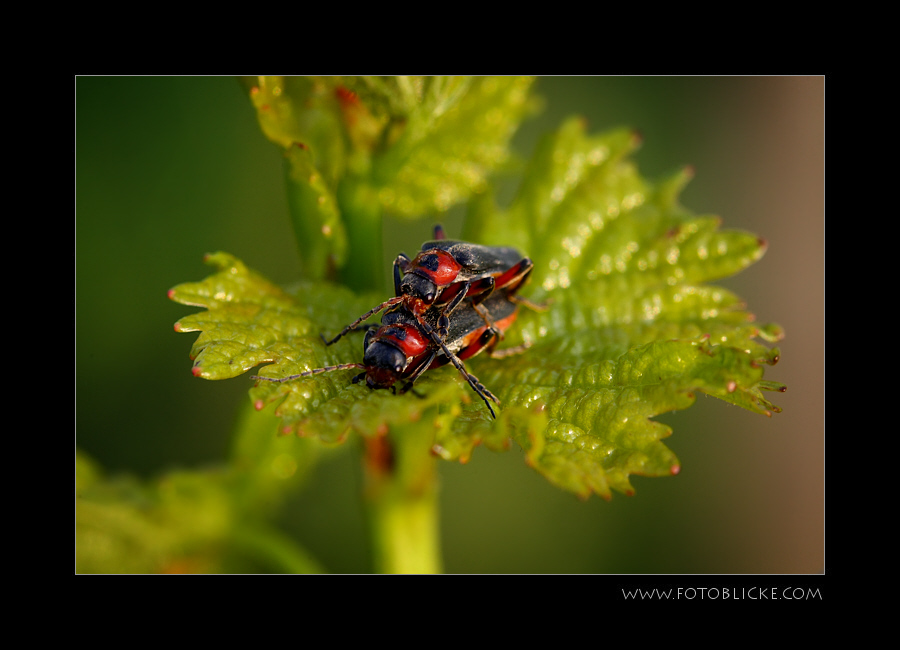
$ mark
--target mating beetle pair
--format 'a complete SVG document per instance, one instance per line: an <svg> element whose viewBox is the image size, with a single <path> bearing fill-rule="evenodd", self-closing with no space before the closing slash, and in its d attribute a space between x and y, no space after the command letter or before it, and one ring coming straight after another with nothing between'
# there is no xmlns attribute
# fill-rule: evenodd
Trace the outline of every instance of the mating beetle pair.
<svg viewBox="0 0 900 650"><path fill-rule="evenodd" d="M360 323L386 309L381 325L366 326L364 362L324 367L279 379L255 377L262 380L281 382L334 370L361 369L365 371L353 378L353 384L365 379L369 388L392 388L399 379L407 381L400 393L408 391L418 377L428 370L452 363L496 417L489 401L499 403L496 397L465 369L463 361L487 349L491 353L517 317L518 303L531 304L515 296L532 272L533 263L513 248L482 246L465 242L445 239L442 227L436 226L434 240L424 243L421 250L412 260L402 253L394 261L395 296L377 306L346 327L331 340L324 340L327 345L332 345L349 332L359 329Z"/></svg>
<svg viewBox="0 0 900 650"><path fill-rule="evenodd" d="M396 296L406 296L407 302L418 301L427 307L445 305L445 310L452 310L462 298L471 297L474 305L482 302L496 289L505 289L511 297L527 280L533 268L533 262L513 248L483 246L460 241L445 239L443 229L438 225L434 230L435 240L423 243L421 250L412 261L402 253L394 260L394 283Z"/></svg>

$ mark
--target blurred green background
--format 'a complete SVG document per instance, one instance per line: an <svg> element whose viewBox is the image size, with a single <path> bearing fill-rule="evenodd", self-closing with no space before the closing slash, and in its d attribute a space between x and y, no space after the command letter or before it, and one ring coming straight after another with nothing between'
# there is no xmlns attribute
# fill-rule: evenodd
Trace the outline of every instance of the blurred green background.
<svg viewBox="0 0 900 650"><path fill-rule="evenodd" d="M689 163L696 171L681 200L693 212L722 215L724 228L747 229L769 240L769 251L757 265L720 283L741 295L761 322L777 322L786 328L781 360L765 377L788 384L788 392L771 398L785 410L769 419L701 395L691 409L661 418L676 430L667 443L681 458L682 474L671 478L632 478L637 495L581 501L547 483L526 466L518 448L499 455L480 448L467 465L441 464L442 537L447 573L819 573L824 568L824 77L552 77L539 79L534 90L546 100L543 113L526 122L514 141L515 150L526 159L540 137L573 113L583 115L594 132L628 124L643 133L645 143L635 158L643 174L652 180ZM246 376L217 383L192 377L188 352L196 335L175 334L174 321L195 310L169 301L165 292L175 284L206 278L203 253L228 250L276 282L288 283L298 276L297 255L287 211L280 151L260 134L252 104L232 77L76 77L76 95L76 351L76 444L109 472L151 477L169 469L211 466L226 459L234 417L252 382ZM307 489L289 501L279 524L333 572L368 572L371 563L359 495L358 456L350 449L321 463ZM439 218L450 236L458 235L461 209L401 228L388 224L384 255L415 251Z"/></svg>

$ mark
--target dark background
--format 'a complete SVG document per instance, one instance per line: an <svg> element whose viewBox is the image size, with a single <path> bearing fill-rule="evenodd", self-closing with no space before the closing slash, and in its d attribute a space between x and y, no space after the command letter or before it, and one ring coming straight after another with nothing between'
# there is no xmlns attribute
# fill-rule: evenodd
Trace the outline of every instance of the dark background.
<svg viewBox="0 0 900 650"><path fill-rule="evenodd" d="M701 395L691 409L660 418L676 430L667 442L682 462L682 474L671 478L632 478L637 495L582 501L555 488L525 466L518 448L500 455L479 448L468 465L441 463L443 549L446 572L531 573L816 573L824 571L824 77L553 77L539 79L534 90L547 100L543 114L525 123L513 146L525 158L540 136L574 113L586 116L591 132L628 124L643 133L645 143L635 157L643 174L654 179L689 163L696 173L681 202L695 213L722 215L724 228L747 229L769 240L769 251L758 264L720 283L744 297L761 322L778 322L786 328L781 362L765 375L790 387L772 399L785 410L769 419ZM76 444L109 471L151 477L169 469L213 465L227 457L234 414L247 396L250 379L208 382L192 377L188 352L195 336L174 333L173 322L195 310L168 301L166 291L178 283L203 279L211 270L201 263L204 252L228 250L276 282L288 283L297 277L298 266L284 193L280 151L261 135L250 101L234 77L76 77L76 95ZM334 572L366 572L370 565L360 504L357 457L346 452L319 466L311 485L287 505L282 525ZM385 258L414 250L428 237L432 219L399 228L389 222ZM460 210L443 217L450 236L458 234Z"/></svg>

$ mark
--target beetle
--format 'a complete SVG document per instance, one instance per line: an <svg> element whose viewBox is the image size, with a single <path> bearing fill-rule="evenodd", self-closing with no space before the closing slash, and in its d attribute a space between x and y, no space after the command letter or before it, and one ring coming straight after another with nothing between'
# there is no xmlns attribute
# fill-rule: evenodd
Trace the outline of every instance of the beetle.
<svg viewBox="0 0 900 650"><path fill-rule="evenodd" d="M514 248L485 246L457 240L447 240L440 224L434 227L434 239L423 244L419 253L412 259L401 253L393 263L395 294L409 296L419 299L426 305L447 304L460 292L469 297L473 297L476 304L486 299L495 288L507 288L510 296L526 282L533 268L533 262Z"/></svg>
<svg viewBox="0 0 900 650"><path fill-rule="evenodd" d="M395 296L378 305L349 325L328 343L334 343L371 316L402 303L410 312L420 315L432 308L438 308L441 316L437 324L439 337L446 336L451 316L465 298L471 299L471 306L482 304L495 290L502 289L505 300L520 303L539 310L543 308L516 296L516 292L527 282L534 265L530 258L522 256L517 249L509 247L493 247L446 239L442 226L436 225L434 229L434 239L423 244L420 252L412 259L402 253L394 260L393 267Z"/></svg>
<svg viewBox="0 0 900 650"><path fill-rule="evenodd" d="M391 389L396 393L395 383L402 380L406 382L400 391L401 395L411 389L415 381L425 372L451 363L485 403L492 416L496 417L490 402L499 404L499 400L472 374L465 369L464 361L486 350L492 355L503 334L515 321L519 308L505 290L495 292L478 306L470 298L463 302L449 321L446 334L439 333L439 323L444 316L443 312L436 308L427 309L423 314L414 314L402 303L397 303L383 315L381 325L366 326L363 362L323 367L282 378L252 377L259 380L281 382L337 370L360 369L364 371L353 377L352 383L356 384L364 380L370 389ZM509 350L497 355L507 356ZM325 341L326 346L337 340Z"/></svg>

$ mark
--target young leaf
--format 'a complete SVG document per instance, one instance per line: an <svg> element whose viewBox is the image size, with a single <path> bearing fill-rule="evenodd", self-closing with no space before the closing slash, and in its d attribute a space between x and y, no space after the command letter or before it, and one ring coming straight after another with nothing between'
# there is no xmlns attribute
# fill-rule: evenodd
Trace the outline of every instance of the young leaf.
<svg viewBox="0 0 900 650"><path fill-rule="evenodd" d="M440 212L486 188L487 176L510 161L508 143L520 122L536 106L528 91L534 79L527 77L262 77L244 79L264 134L285 151L288 199L306 279L340 279L357 289L378 287L381 211L412 218L428 212ZM356 252L348 258L348 248Z"/></svg>
<svg viewBox="0 0 900 650"><path fill-rule="evenodd" d="M241 374L260 364L272 364L260 370L260 376L279 378L318 368L359 361L362 356L362 335L353 333L334 346L325 346L320 334L332 335L378 302L372 297L359 297L343 287L326 283L300 283L288 293L266 280L229 254L215 253L205 257L205 262L217 268L217 272L203 281L179 285L168 292L170 299L185 304L206 307L206 311L180 319L175 326L177 332L202 332L191 349L194 375L206 379L227 379ZM423 389L434 384L425 398L412 393L398 397L387 391L373 391L348 381L357 371L337 371L283 383L261 381L250 393L258 410L273 402L278 402L276 413L282 420L282 431L317 437L326 442L341 442L351 430L372 436L393 423L414 420L426 408L438 402L457 412L462 388L454 382L425 380L420 384ZM394 399L383 400L387 393Z"/></svg>
<svg viewBox="0 0 900 650"><path fill-rule="evenodd" d="M763 397L760 390L784 390L783 385L762 381L764 365L777 362L779 350L770 350L755 339L773 341L782 337L778 326L759 328L734 293L702 283L734 274L761 257L766 243L748 232L718 231L718 218L693 216L677 204L678 192L691 175L684 171L656 186L641 178L626 156L637 144L637 137L625 130L588 138L580 121L571 120L543 144L531 164L518 197L506 212L480 202L471 236L498 245L498 233L515 232L517 245L528 251L535 263L532 300L546 301L550 308L543 313L523 312L520 323L507 337L511 344L531 343L527 354L493 365L479 377L508 405L536 406L549 418L540 438L531 429L513 435L529 453L529 462L553 482L584 496L592 492L608 497L610 488L631 494L630 474L656 476L677 473L681 464L661 442L672 430L650 419L656 415L689 406L700 391L767 416L779 409ZM477 372L489 362L473 362Z"/></svg>

